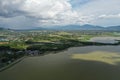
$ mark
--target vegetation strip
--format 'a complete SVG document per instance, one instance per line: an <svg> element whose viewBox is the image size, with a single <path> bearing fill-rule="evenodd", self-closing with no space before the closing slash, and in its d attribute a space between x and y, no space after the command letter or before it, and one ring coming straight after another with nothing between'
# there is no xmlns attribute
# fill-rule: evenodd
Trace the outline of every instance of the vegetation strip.
<svg viewBox="0 0 120 80"><path fill-rule="evenodd" d="M23 60L25 57L23 57L21 58L16 60L10 64L0 69L0 73L1 72L9 68Z"/></svg>
<svg viewBox="0 0 120 80"><path fill-rule="evenodd" d="M116 32L116 33L113 31L106 32L102 31L43 31L45 30L39 31L13 31L10 30L6 31L0 31L0 67L1 69L6 66L10 65L15 64L16 60L17 60L24 56L38 56L42 54L44 54L48 52L61 51L67 49L71 47L89 46L98 46L109 45L113 46L120 45L120 41L118 40L117 39L118 43L113 44L107 43L89 42L88 41L90 38L98 36L110 36L119 37L119 35L118 35L120 32Z"/></svg>

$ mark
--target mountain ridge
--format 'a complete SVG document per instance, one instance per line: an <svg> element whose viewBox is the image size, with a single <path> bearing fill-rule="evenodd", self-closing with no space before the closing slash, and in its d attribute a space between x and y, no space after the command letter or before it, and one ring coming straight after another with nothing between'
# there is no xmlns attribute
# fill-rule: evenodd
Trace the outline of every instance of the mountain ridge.
<svg viewBox="0 0 120 80"><path fill-rule="evenodd" d="M120 26L115 26L105 27L92 25L87 24L85 25L80 26L82 25L72 25L62 26L52 27L47 29L56 30L110 30L108 31L112 30L116 31L120 31Z"/></svg>
<svg viewBox="0 0 120 80"><path fill-rule="evenodd" d="M110 31L120 31L120 26L113 26L105 27L93 25L85 24L87 25L70 25L62 26L58 26L48 27L50 28L46 27L47 28L41 27L37 27L29 29L12 29L0 27L0 30L11 30L20 31L24 31L37 30L97 30Z"/></svg>

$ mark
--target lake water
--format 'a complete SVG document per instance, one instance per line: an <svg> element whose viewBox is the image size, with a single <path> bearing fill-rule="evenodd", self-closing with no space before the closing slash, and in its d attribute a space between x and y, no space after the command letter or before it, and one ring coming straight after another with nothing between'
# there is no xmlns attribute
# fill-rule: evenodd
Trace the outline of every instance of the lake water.
<svg viewBox="0 0 120 80"><path fill-rule="evenodd" d="M0 72L0 80L120 80L120 46L88 46L86 47L76 47L70 48L67 50L61 52L48 54L43 56L32 57L28 57L23 60L17 64L6 70L2 72Z"/></svg>
<svg viewBox="0 0 120 80"><path fill-rule="evenodd" d="M116 43L119 42L115 40L120 40L120 37L94 37L89 40L90 41L95 42L108 43Z"/></svg>

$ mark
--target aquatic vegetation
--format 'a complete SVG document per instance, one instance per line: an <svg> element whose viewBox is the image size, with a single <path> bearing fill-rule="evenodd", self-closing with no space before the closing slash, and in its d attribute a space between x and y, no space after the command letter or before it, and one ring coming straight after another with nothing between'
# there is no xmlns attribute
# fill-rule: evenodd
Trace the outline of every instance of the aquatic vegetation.
<svg viewBox="0 0 120 80"><path fill-rule="evenodd" d="M114 65L117 65L118 62L120 62L120 54L112 52L98 51L94 51L96 52L93 52L85 54L74 54L71 56L73 60L74 59L86 60L93 61L97 61L106 63Z"/></svg>

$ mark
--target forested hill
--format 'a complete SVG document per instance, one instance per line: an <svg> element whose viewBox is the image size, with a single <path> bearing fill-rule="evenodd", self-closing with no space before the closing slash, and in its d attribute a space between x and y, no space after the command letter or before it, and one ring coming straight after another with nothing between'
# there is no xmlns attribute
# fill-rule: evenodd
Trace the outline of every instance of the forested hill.
<svg viewBox="0 0 120 80"><path fill-rule="evenodd" d="M85 25L72 25L60 26L46 27L34 27L30 29L14 29L4 28L0 27L0 30L10 30L23 31L27 31L36 30L34 31L39 30L92 30L96 31L94 30L108 31L120 31L120 26L110 26L106 27L91 25L87 24Z"/></svg>

